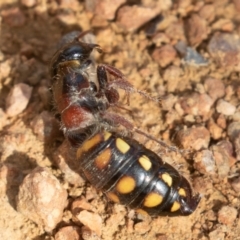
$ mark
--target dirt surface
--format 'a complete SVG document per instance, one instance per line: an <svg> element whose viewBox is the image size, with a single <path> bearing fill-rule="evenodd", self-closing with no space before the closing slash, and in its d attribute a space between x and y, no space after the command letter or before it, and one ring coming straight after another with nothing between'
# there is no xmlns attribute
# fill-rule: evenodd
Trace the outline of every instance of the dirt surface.
<svg viewBox="0 0 240 240"><path fill-rule="evenodd" d="M147 240L196 239L207 240L240 239L240 95L240 0L199 1L189 0L165 1L141 0L113 0L90 0L86 1L68 0L49 1L39 0L2 0L0 15L1 27L0 78L0 151L1 155L0 182L0 240L51 239L112 239L117 240L129 239ZM124 73L126 77L135 87L161 99L159 103L152 101L138 94L131 94L129 112L121 111L123 115L141 129L156 138L185 150L182 154L167 151L156 143L140 135L136 136L137 140L146 145L176 167L191 182L195 192L199 192L202 198L198 208L193 214L187 217L161 217L153 218L139 214L123 206L109 203L103 194L97 191L68 168L66 159L70 157L69 146L65 143L52 103L48 67L51 57L55 51L58 42L65 33L76 31L91 30L105 53L96 55L96 62L113 65Z"/></svg>

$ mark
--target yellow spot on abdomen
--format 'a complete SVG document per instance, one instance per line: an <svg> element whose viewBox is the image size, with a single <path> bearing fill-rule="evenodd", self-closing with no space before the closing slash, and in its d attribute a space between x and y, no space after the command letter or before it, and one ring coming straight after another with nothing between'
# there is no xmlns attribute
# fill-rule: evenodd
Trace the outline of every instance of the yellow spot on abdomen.
<svg viewBox="0 0 240 240"><path fill-rule="evenodd" d="M104 141L106 141L110 138L112 134L108 132L104 132Z"/></svg>
<svg viewBox="0 0 240 240"><path fill-rule="evenodd" d="M96 134L95 136L83 143L83 145L78 148L76 156L77 156L77 159L81 158L82 154L85 152L86 152L96 145L101 142L102 138L101 134Z"/></svg>
<svg viewBox="0 0 240 240"><path fill-rule="evenodd" d="M118 182L116 186L116 190L120 193L123 194L127 194L133 191L136 185L136 183L134 179L132 177L128 176L123 176Z"/></svg>
<svg viewBox="0 0 240 240"><path fill-rule="evenodd" d="M111 159L111 150L112 149L108 148L106 149L97 156L95 160L95 164L97 167L98 168L102 170L103 169L107 166Z"/></svg>
<svg viewBox="0 0 240 240"><path fill-rule="evenodd" d="M116 146L119 151L123 154L125 154L130 148L130 147L125 141L120 138L117 138L116 141Z"/></svg>
<svg viewBox="0 0 240 240"><path fill-rule="evenodd" d="M172 186L172 177L167 173L163 173L161 176L162 180L170 187Z"/></svg>
<svg viewBox="0 0 240 240"><path fill-rule="evenodd" d="M181 187L178 191L179 195L185 197L186 197L186 191L182 188Z"/></svg>
<svg viewBox="0 0 240 240"><path fill-rule="evenodd" d="M108 192L107 194L106 192L107 197L111 200L116 203L119 203L120 202L119 198L116 194L112 192Z"/></svg>
<svg viewBox="0 0 240 240"><path fill-rule="evenodd" d="M150 160L147 156L143 155L144 156L141 156L138 160L141 166L147 171L151 168L152 164Z"/></svg>
<svg viewBox="0 0 240 240"><path fill-rule="evenodd" d="M145 199L143 205L146 207L155 207L161 204L163 199L163 197L157 193L152 192L148 194Z"/></svg>
<svg viewBox="0 0 240 240"><path fill-rule="evenodd" d="M175 201L172 206L170 211L173 212L174 212L180 209L180 203L179 203L176 201Z"/></svg>

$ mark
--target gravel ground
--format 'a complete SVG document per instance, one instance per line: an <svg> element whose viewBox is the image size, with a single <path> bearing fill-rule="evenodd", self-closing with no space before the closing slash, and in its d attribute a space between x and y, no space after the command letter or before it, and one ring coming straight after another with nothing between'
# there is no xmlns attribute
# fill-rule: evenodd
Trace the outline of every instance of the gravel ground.
<svg viewBox="0 0 240 240"><path fill-rule="evenodd" d="M1 65L0 96L0 239L5 240L10 239L21 240L32 239L36 240L49 239L63 240L77 239L92 240L107 239L121 240L128 239L161 240L186 239L213 240L240 239L240 82L239 78L240 66L240 0L204 0L164 0L160 1L148 0L60 0L56 1L34 0L2 0L0 10L1 32L1 42L0 61ZM126 77L135 87L159 98L160 102L152 101L138 94L130 94L130 111L121 111L133 124L157 139L162 139L168 144L183 150L182 154L167 151L156 143L140 135L135 136L136 140L144 144L170 163L189 179L195 192L199 192L202 198L198 208L193 214L187 217L161 217L153 218L139 214L126 207L108 202L104 195L86 182L77 174L71 170L70 164L75 164L70 148L64 139L52 102L48 69L50 60L62 36L72 31L84 31L91 30L92 38L103 48L103 54L95 54L96 62L112 65L122 71ZM123 103L127 102L121 93Z"/></svg>

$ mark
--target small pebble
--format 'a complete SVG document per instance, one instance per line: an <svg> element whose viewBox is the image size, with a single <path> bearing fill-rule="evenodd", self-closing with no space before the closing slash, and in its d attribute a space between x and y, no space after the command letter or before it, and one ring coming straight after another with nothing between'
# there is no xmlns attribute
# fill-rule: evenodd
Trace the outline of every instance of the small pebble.
<svg viewBox="0 0 240 240"><path fill-rule="evenodd" d="M152 56L155 62L156 61L161 67L165 67L174 61L174 60L177 55L176 51L172 46L167 44L161 47L157 48L153 51Z"/></svg>
<svg viewBox="0 0 240 240"><path fill-rule="evenodd" d="M214 20L215 16L215 8L213 4L206 4L200 9L199 14L199 16L204 19L208 21L208 22L212 22Z"/></svg>
<svg viewBox="0 0 240 240"><path fill-rule="evenodd" d="M132 6L124 6L119 9L117 15L117 24L119 25L128 31L131 32L135 31L144 24L146 23L158 15L161 11L161 9L155 8L150 8L134 5Z"/></svg>
<svg viewBox="0 0 240 240"><path fill-rule="evenodd" d="M209 95L214 101L218 99L218 98L222 98L225 94L225 87L223 81L221 80L209 77L204 82L204 86L206 91Z"/></svg>
<svg viewBox="0 0 240 240"><path fill-rule="evenodd" d="M197 46L205 39L206 39L208 34L207 29L207 23L205 19L201 18L198 14L194 13L190 16L190 18L186 20L186 33L191 46Z"/></svg>
<svg viewBox="0 0 240 240"><path fill-rule="evenodd" d="M216 109L218 113L221 113L227 116L233 115L235 113L236 109L236 107L230 103L222 99L221 99L219 100L218 100L217 104Z"/></svg>
<svg viewBox="0 0 240 240"><path fill-rule="evenodd" d="M44 227L45 231L49 232L53 230L56 226L62 219L63 211L66 206L67 202L67 192L62 186L56 177L49 173L45 168L38 167L25 177L20 187L19 192L17 198L17 210L24 215L39 225Z"/></svg>
<svg viewBox="0 0 240 240"><path fill-rule="evenodd" d="M98 15L107 20L112 20L115 18L115 14L118 8L126 2L126 0L89 0L84 2L87 10L92 12L94 15Z"/></svg>
<svg viewBox="0 0 240 240"><path fill-rule="evenodd" d="M180 105L177 110L177 107L176 109L177 111L182 109L184 115L185 114L191 114L195 116L199 115L203 117L204 119L208 119L208 116L210 112L210 110L214 102L213 101L209 96L209 95L205 93L201 94L195 92L181 97L180 97L178 102Z"/></svg>
<svg viewBox="0 0 240 240"><path fill-rule="evenodd" d="M186 53L183 59L186 64L193 66L207 66L208 64L208 60L206 59L194 49L190 47L187 47L186 49Z"/></svg>
<svg viewBox="0 0 240 240"><path fill-rule="evenodd" d="M238 35L231 34L227 33L222 33L216 32L212 37L209 42L208 46L208 50L210 54L215 60L219 64L224 67L235 67L238 71L240 68L239 62L240 46L240 39Z"/></svg>
<svg viewBox="0 0 240 240"><path fill-rule="evenodd" d="M86 210L92 211L93 210L93 206L85 199L83 198L79 198L75 200L74 200L71 206L71 211L73 215L77 215L81 212L79 211Z"/></svg>
<svg viewBox="0 0 240 240"><path fill-rule="evenodd" d="M9 93L6 100L6 114L11 117L15 116L22 112L27 106L31 97L32 91L33 88L28 85L23 83L19 83L19 84L14 85L10 92Z"/></svg>
<svg viewBox="0 0 240 240"><path fill-rule="evenodd" d="M232 21L228 19L224 18L221 18L219 19L215 22L212 24L212 28L214 31L218 30L222 30L227 32L231 32L232 31L234 26L233 25Z"/></svg>
<svg viewBox="0 0 240 240"><path fill-rule="evenodd" d="M236 219L238 212L235 208L228 206L224 206L219 210L218 215L218 221L223 224L226 225L232 226L230 225L234 224L234 222Z"/></svg>
<svg viewBox="0 0 240 240"><path fill-rule="evenodd" d="M199 193L205 195L208 190L212 191L213 186L212 182L207 179L208 178L204 178L201 176L197 177L195 177L192 179L192 183L194 188L194 191L199 192Z"/></svg>
<svg viewBox="0 0 240 240"><path fill-rule="evenodd" d="M208 234L209 238L207 239L212 240L226 240L225 232L227 232L222 230L224 229L219 228L218 229L216 225L214 229L216 229L212 231Z"/></svg>
<svg viewBox="0 0 240 240"><path fill-rule="evenodd" d="M149 222L147 222L143 221L143 222L136 223L134 226L134 230L139 234L146 234L151 228L151 224L150 226Z"/></svg>
<svg viewBox="0 0 240 240"><path fill-rule="evenodd" d="M207 127L210 133L212 138L215 140L217 140L221 138L222 134L223 131L221 127L220 127L215 123L213 119L210 119L208 122Z"/></svg>
<svg viewBox="0 0 240 240"><path fill-rule="evenodd" d="M55 235L55 240L81 240L81 229L79 227L75 226L65 226L67 227L60 228L58 231Z"/></svg>
<svg viewBox="0 0 240 240"><path fill-rule="evenodd" d="M227 177L230 170L230 168L236 161L236 160L233 156L233 148L231 143L225 140L223 140L214 145L213 146L212 144L211 149L213 153L216 165L217 166L218 176L223 179L223 178Z"/></svg>
<svg viewBox="0 0 240 240"><path fill-rule="evenodd" d="M200 127L191 128L180 130L177 134L177 142L185 149L190 149L199 150L204 148L208 148L208 147L210 140L210 134L208 130L204 127L200 126Z"/></svg>
<svg viewBox="0 0 240 240"><path fill-rule="evenodd" d="M100 237L102 233L102 221L101 217L97 214L96 213L92 213L86 210L83 210L75 217L84 225L93 231Z"/></svg>
<svg viewBox="0 0 240 240"><path fill-rule="evenodd" d="M216 122L218 125L219 126L223 129L226 129L227 125L226 117L222 114L220 114L216 121Z"/></svg>
<svg viewBox="0 0 240 240"><path fill-rule="evenodd" d="M198 152L197 152L195 156L194 157L194 168L198 170L200 173L204 174L208 173L209 174L215 174L216 169L215 162L212 151L208 150L203 150Z"/></svg>

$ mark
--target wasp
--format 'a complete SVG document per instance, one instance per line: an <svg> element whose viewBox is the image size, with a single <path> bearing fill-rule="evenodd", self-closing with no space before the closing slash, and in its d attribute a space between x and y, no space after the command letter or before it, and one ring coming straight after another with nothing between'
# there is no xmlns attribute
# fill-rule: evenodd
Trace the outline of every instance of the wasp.
<svg viewBox="0 0 240 240"><path fill-rule="evenodd" d="M167 215L171 216L188 215L195 211L199 203L200 199L199 193L194 195L190 184L185 177L180 174L176 169L169 164L163 161L161 157L135 140L130 136L125 136L118 132L117 126L121 125L130 132L135 131L139 133L144 133L134 127L133 124L120 115L108 110L113 106L118 106L119 102L119 89L123 89L128 95L133 92L137 92L145 96L145 93L135 89L126 79L122 73L114 67L106 64L96 65L91 55L94 49L101 53L102 49L99 45L92 43L87 43L80 40L80 36L62 45L53 56L50 65L50 71L53 96L57 110L61 117L62 126L65 136L72 146L76 151L76 160L83 175L94 187L103 191L110 200L130 207L141 213L146 213L152 216ZM163 146L165 144L160 141Z"/></svg>

